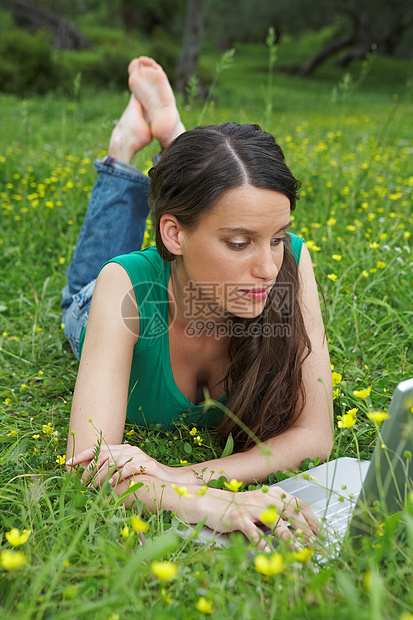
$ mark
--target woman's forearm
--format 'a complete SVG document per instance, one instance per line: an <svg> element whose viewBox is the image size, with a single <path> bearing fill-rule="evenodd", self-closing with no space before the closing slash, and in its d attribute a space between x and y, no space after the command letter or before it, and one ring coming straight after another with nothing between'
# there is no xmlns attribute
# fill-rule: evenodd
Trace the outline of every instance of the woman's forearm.
<svg viewBox="0 0 413 620"><path fill-rule="evenodd" d="M258 481L265 481L271 473L280 470L285 471L299 466L306 457L314 458L318 457L322 460L326 459L331 449L333 439L332 434L328 432L320 434L310 433L308 429L298 426L290 429L281 434L262 443L245 452L238 453L225 457L182 468L182 483L203 485L212 479L217 479L223 475L229 480L235 479L248 484Z"/></svg>
<svg viewBox="0 0 413 620"><path fill-rule="evenodd" d="M171 510L184 522L193 524L202 522L217 533L228 532L238 530L242 532L261 549L265 548L268 542L263 535L259 525L263 511L275 506L276 518L274 525L276 534L282 538L292 538L293 535L284 521L287 521L308 538L317 532L317 521L313 513L303 502L285 493L280 488L274 487L265 492L258 490L242 493L237 493L211 488L201 490L198 485L177 486L172 483L149 476L136 475L116 485L115 491L119 496L129 488L130 482L144 484L136 492L132 492L124 502L127 507L132 506L135 500L141 501L146 512L155 513L161 510Z"/></svg>
<svg viewBox="0 0 413 620"><path fill-rule="evenodd" d="M130 494L124 502L125 506L130 507L137 499L142 503L146 512L151 514L156 513L162 510L168 510L176 513L179 518L188 523L197 523L203 520L206 516L206 509L204 497L200 494L200 487L195 484L188 484L184 489L181 487L174 488L173 483L150 476L135 475L125 480L121 480L114 488L115 492L120 496L129 488L131 484L140 483L144 484L136 491ZM210 490L216 493L215 488Z"/></svg>

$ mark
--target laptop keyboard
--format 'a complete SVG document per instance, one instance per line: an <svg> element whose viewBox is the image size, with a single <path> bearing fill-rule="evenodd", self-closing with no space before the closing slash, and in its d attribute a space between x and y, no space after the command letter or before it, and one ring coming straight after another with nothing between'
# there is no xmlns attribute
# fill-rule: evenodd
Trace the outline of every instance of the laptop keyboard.
<svg viewBox="0 0 413 620"><path fill-rule="evenodd" d="M340 542L343 539L348 527L352 512L357 502L358 494L351 499L343 497L331 500L326 507L324 506L317 508L313 506L313 511L316 517L320 520L326 541L329 545Z"/></svg>

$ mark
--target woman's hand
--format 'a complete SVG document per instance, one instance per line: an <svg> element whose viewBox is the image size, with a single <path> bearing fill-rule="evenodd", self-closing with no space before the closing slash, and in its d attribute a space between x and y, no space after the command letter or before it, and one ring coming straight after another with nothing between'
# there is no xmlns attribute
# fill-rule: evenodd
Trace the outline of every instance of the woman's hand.
<svg viewBox="0 0 413 620"><path fill-rule="evenodd" d="M75 455L72 461L68 460L66 465L73 467L88 463L81 478L84 483L96 487L100 485L110 476L109 482L113 487L121 480L125 480L133 475L146 474L170 482L181 483L185 482L182 468L169 467L160 463L137 447L126 444L118 445L102 445L96 459L95 457L96 447L91 447Z"/></svg>
<svg viewBox="0 0 413 620"><path fill-rule="evenodd" d="M302 501L284 491L279 487L269 487L267 492L259 490L237 493L209 489L205 494L207 511L206 525L217 532L224 533L239 530L250 540L257 544L258 548L263 549L267 547L267 542L263 535L270 528L276 537L282 540L296 541L301 545L308 545L318 530L318 521L311 509ZM261 529L264 524L265 530Z"/></svg>

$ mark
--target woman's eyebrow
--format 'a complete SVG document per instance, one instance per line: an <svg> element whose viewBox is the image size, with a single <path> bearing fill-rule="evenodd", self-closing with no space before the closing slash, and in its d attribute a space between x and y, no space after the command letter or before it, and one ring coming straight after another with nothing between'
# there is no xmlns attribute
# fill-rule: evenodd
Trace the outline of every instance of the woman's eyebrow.
<svg viewBox="0 0 413 620"><path fill-rule="evenodd" d="M228 232L234 234L240 234L259 235L258 231L256 231L249 229L238 227L222 227L218 229L219 231ZM291 219L290 221L279 229L275 234L277 234L282 231L285 230L291 226L292 224Z"/></svg>

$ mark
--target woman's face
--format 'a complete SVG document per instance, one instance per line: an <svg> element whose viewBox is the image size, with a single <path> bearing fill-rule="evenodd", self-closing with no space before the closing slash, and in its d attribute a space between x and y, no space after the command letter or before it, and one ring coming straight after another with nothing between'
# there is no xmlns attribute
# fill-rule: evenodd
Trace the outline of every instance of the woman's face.
<svg viewBox="0 0 413 620"><path fill-rule="evenodd" d="M195 230L188 232L184 230L179 233L182 254L179 258L177 266L181 281L185 282L184 297L189 314L193 309L193 319L197 315L207 318L213 305L207 306L205 299L216 303L220 307L239 317L250 318L258 316L262 311L269 293L274 284L282 264L286 229L290 224L290 201L285 195L276 191L257 188L249 185L245 185L227 191L221 196L212 210L203 216ZM211 314L210 319L220 320ZM188 306L192 297L192 309Z"/></svg>

